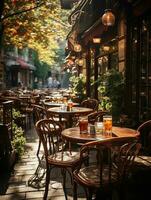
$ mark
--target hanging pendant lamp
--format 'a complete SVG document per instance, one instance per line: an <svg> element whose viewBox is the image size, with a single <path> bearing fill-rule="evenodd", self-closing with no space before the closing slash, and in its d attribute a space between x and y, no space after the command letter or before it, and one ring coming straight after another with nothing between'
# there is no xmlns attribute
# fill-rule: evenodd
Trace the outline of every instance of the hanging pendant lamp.
<svg viewBox="0 0 151 200"><path fill-rule="evenodd" d="M80 44L76 43L74 46L74 51L77 52L81 52L82 48Z"/></svg>
<svg viewBox="0 0 151 200"><path fill-rule="evenodd" d="M102 23L106 26L113 26L115 23L115 18L114 14L113 14L111 9L106 9L105 12L102 17Z"/></svg>

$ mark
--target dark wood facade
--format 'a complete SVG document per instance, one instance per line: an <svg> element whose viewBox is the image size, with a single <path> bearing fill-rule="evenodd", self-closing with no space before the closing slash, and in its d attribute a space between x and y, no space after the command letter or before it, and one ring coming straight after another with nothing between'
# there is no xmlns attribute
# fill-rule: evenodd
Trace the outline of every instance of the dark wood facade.
<svg viewBox="0 0 151 200"><path fill-rule="evenodd" d="M151 115L151 57L150 59L151 53L151 26L150 22L151 20L151 16L150 12L146 12L146 13L129 20L127 28L127 63L126 73L127 81L127 89L129 94L128 96L127 103L128 111L131 115L131 111L132 109L136 117L137 122L138 121L143 121L147 119L150 119Z"/></svg>
<svg viewBox="0 0 151 200"><path fill-rule="evenodd" d="M111 6L116 18L116 22L114 26L110 27L105 27L101 22L101 17L103 12L106 7L105 3L99 2L97 1L97 9L92 12L93 6L92 4L88 10L88 4L85 9L86 15L81 16L80 20L81 26L78 22L78 24L81 28L75 29L74 31L77 35L73 36L79 40L82 44L83 48L86 52L86 57L87 95L93 97L98 98L97 91L97 83L92 87L90 83L90 79L97 80L100 73L104 73L104 71L111 68L115 68L124 73L126 81L125 92L123 95L125 95L124 102L125 107L124 112L137 123L139 123L151 117L151 61L150 57L151 51L151 23L150 25L151 17L151 2L145 1L132 1L122 0L120 1L111 1ZM97 45L93 45L92 38L97 37L101 38L101 43ZM87 22L91 16L93 20L89 21L82 28L82 23L86 18L87 15ZM100 4L100 11L98 11L98 7ZM95 4L96 1L90 1ZM102 62L99 65L99 59ZM111 49L107 51L107 47Z"/></svg>

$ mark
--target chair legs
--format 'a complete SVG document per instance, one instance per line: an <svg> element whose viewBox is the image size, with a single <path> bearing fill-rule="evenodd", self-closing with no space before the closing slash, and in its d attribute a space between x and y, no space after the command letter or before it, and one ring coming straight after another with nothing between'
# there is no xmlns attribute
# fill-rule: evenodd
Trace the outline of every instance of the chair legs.
<svg viewBox="0 0 151 200"><path fill-rule="evenodd" d="M73 183L73 200L77 200L77 184L74 180Z"/></svg>
<svg viewBox="0 0 151 200"><path fill-rule="evenodd" d="M52 169L47 163L46 177L45 190L43 200L46 200L47 198L49 189L50 177L51 169ZM66 173L68 170L64 168L61 168L61 172L63 179L63 189L65 197L66 200L67 200L66 184ZM78 186L74 185L74 183L75 182L71 181L73 183L73 193L74 197L73 195L74 200L77 200L77 187ZM71 177L71 174L69 173L70 175ZM72 176L71 179L72 180Z"/></svg>
<svg viewBox="0 0 151 200"><path fill-rule="evenodd" d="M86 192L86 194L87 200L92 200L93 193L91 189L88 189Z"/></svg>
<svg viewBox="0 0 151 200"><path fill-rule="evenodd" d="M46 177L46 182L44 195L43 200L46 200L47 198L49 188L50 176L50 168L47 163Z"/></svg>
<svg viewBox="0 0 151 200"><path fill-rule="evenodd" d="M39 140L39 142L37 152L36 154L39 159L39 153L41 145L41 140Z"/></svg>
<svg viewBox="0 0 151 200"><path fill-rule="evenodd" d="M61 171L63 178L63 188L65 196L65 199L67 200L66 186L66 170L65 169L61 169Z"/></svg>

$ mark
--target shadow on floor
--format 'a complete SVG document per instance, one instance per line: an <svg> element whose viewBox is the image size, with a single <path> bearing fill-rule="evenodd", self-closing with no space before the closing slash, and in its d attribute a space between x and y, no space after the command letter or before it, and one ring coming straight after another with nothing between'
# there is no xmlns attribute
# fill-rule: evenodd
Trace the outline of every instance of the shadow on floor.
<svg viewBox="0 0 151 200"><path fill-rule="evenodd" d="M28 182L28 186L32 187L33 188L38 189L38 190L42 188L44 189L45 185L46 171L46 167L44 158L42 156L42 158L39 163L36 169L34 174L29 178ZM54 167L50 175L50 185L49 183L50 188L57 189L61 189L62 187L62 182L63 182L62 178L61 171L60 169L56 167L56 168ZM66 181L67 195L73 197L73 193L72 188L71 179L68 173L67 174ZM78 189L78 197L82 198L85 197L83 189L79 186Z"/></svg>
<svg viewBox="0 0 151 200"><path fill-rule="evenodd" d="M6 172L4 171L7 171L2 168L0 170L0 195L1 195L5 194L8 188L9 184L9 180L11 176L11 172L13 171L9 170Z"/></svg>
<svg viewBox="0 0 151 200"><path fill-rule="evenodd" d="M111 200L109 199L116 200L146 200L151 198L149 198L150 194L150 188L151 182L150 184L151 176L151 169L147 170L141 170L134 173L133 174L128 180L124 182L122 187L120 191L114 190L112 192L112 197L110 197L106 194L104 193L100 190L97 191L97 194L95 200L101 200L99 199L107 200Z"/></svg>

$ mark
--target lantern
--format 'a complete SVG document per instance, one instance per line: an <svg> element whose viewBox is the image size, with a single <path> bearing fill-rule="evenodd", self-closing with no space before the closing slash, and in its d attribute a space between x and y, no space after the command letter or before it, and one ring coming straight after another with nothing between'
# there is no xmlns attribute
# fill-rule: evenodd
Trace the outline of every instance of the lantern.
<svg viewBox="0 0 151 200"><path fill-rule="evenodd" d="M106 9L105 12L102 17L102 23L106 26L113 26L115 22L115 17L111 10L112 9Z"/></svg>
<svg viewBox="0 0 151 200"><path fill-rule="evenodd" d="M74 51L77 52L81 52L82 48L80 44L76 43L74 46Z"/></svg>
<svg viewBox="0 0 151 200"><path fill-rule="evenodd" d="M82 58L78 60L78 64L79 66L83 66L84 62L84 60Z"/></svg>
<svg viewBox="0 0 151 200"><path fill-rule="evenodd" d="M93 43L96 44L100 44L101 40L101 38L93 38Z"/></svg>

